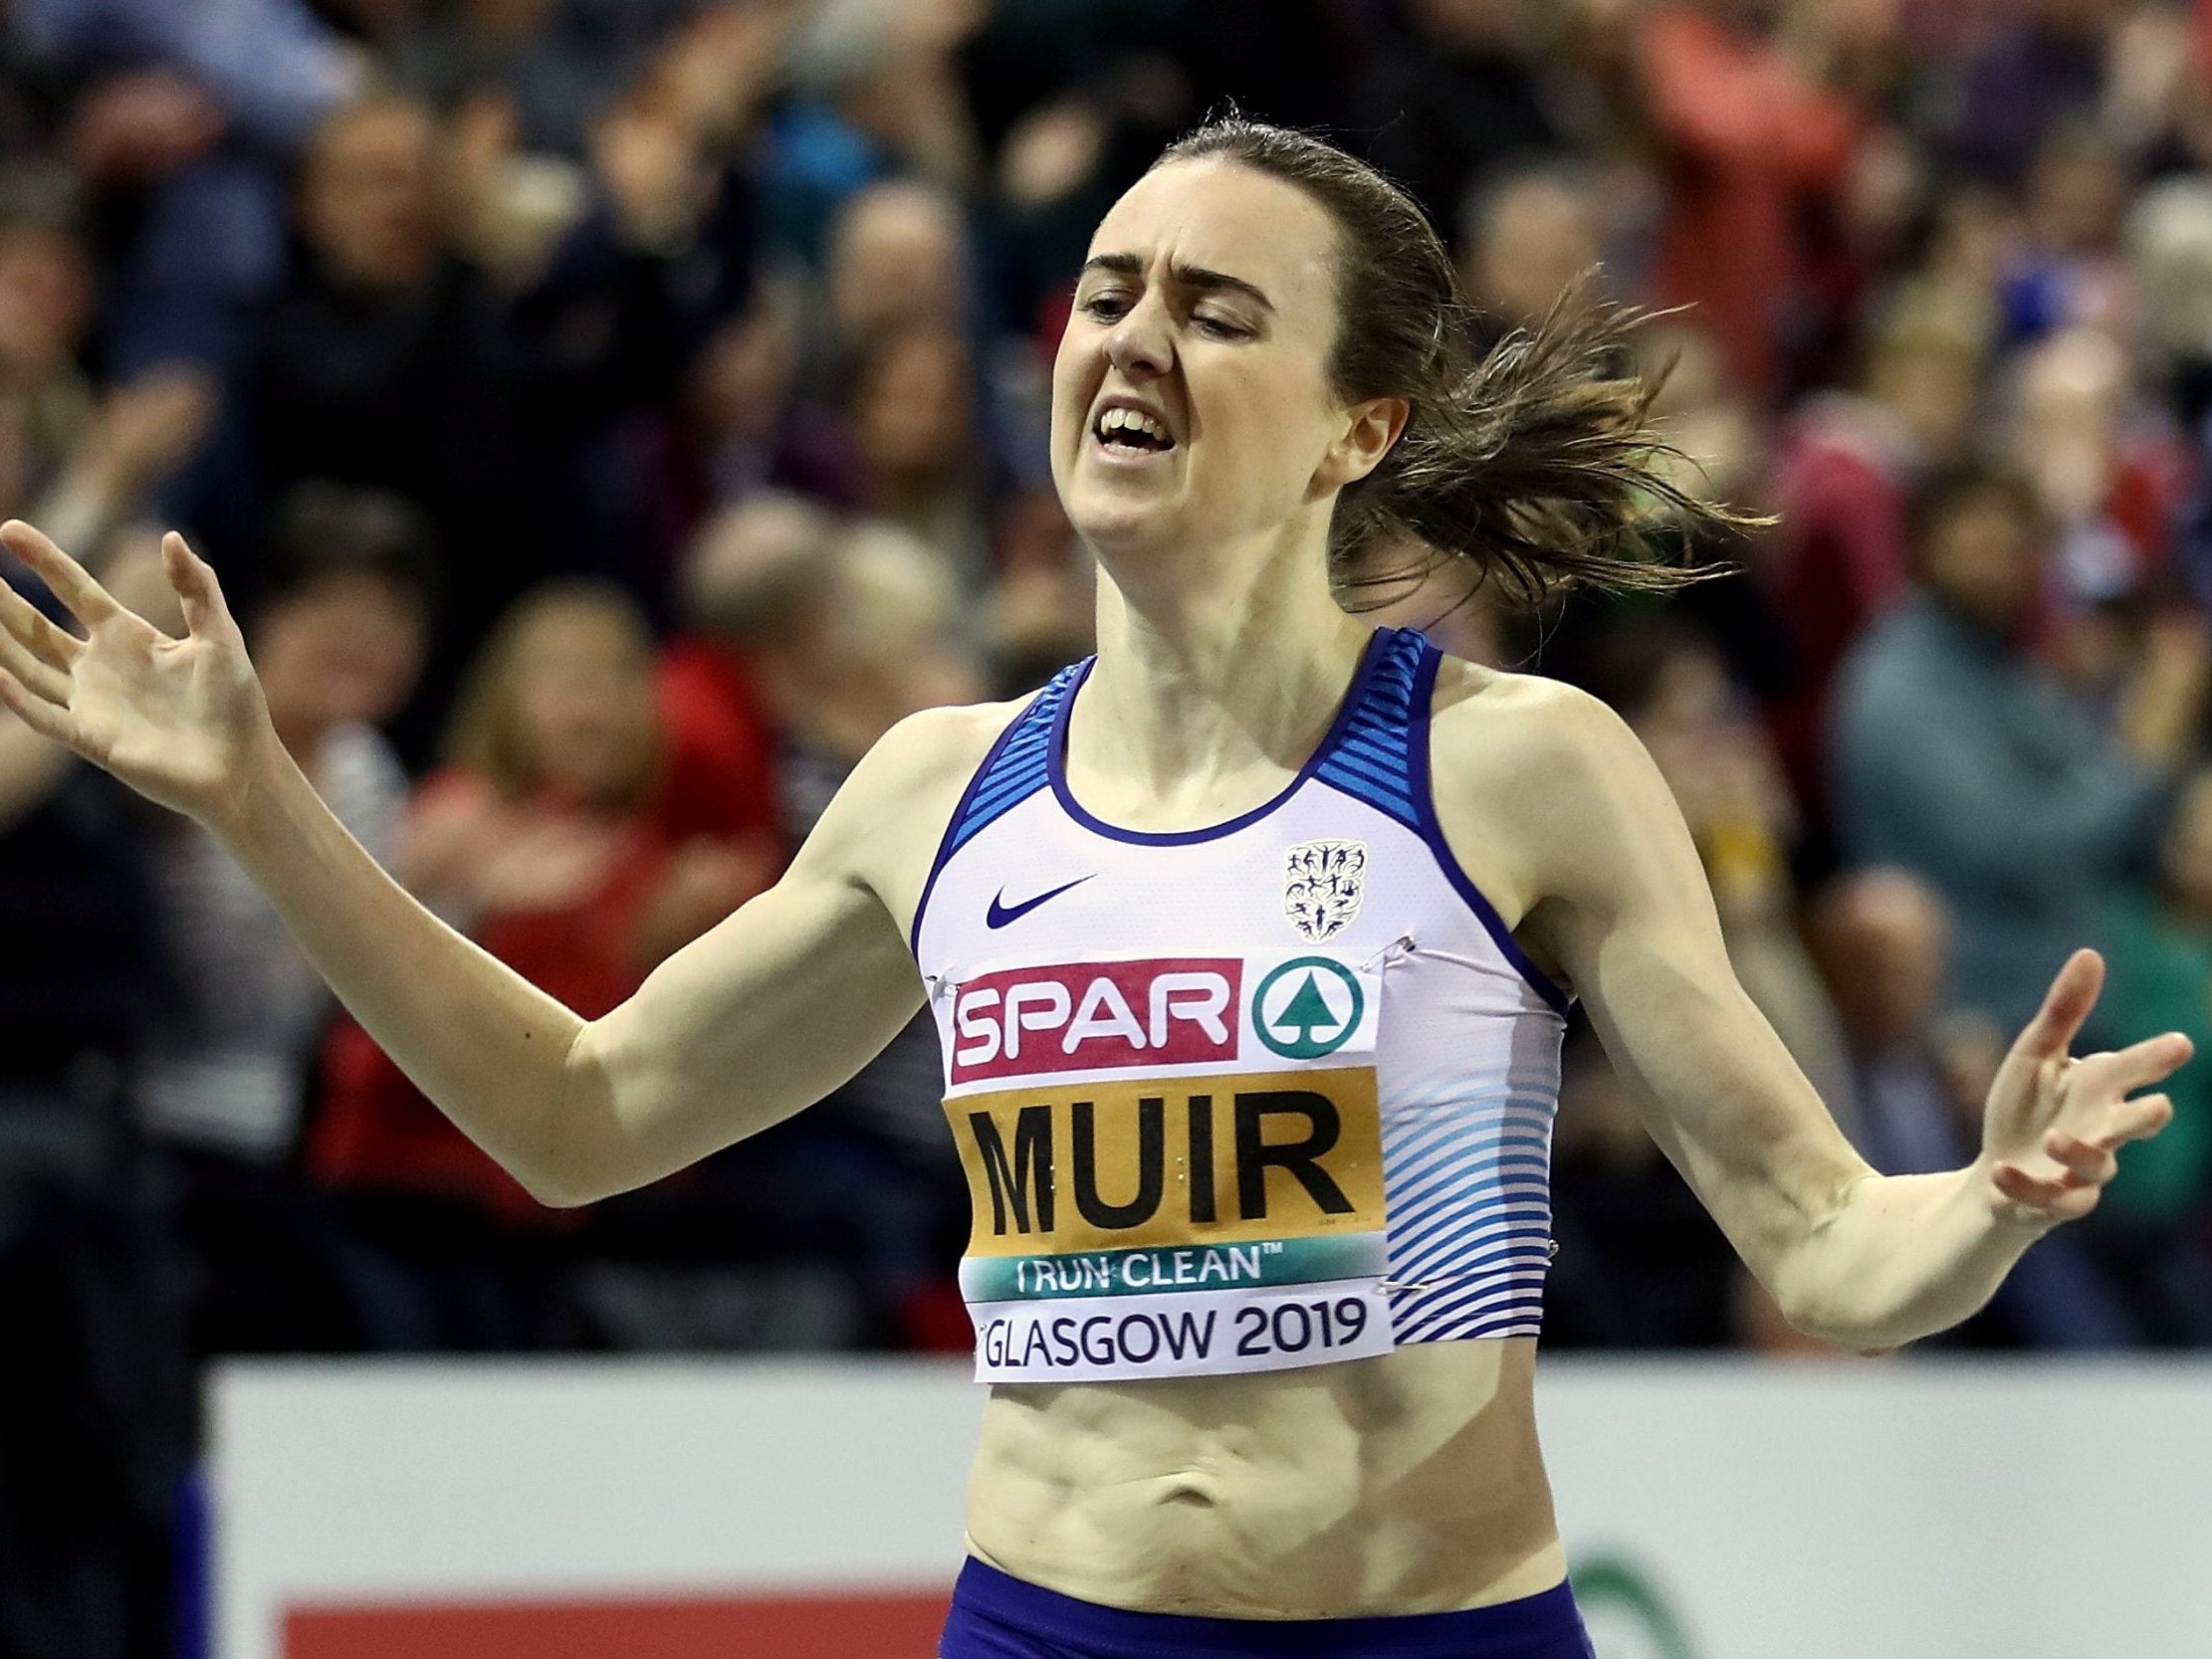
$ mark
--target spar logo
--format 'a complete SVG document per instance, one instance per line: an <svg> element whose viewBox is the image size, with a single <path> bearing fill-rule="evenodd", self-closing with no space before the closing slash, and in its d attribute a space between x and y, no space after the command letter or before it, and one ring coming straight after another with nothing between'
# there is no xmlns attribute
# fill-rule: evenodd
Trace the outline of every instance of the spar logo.
<svg viewBox="0 0 2212 1659"><path fill-rule="evenodd" d="M1239 958L1169 958L1027 967L985 974L960 985L954 1004L953 1083L1083 1070L1231 1061L1237 1058L1243 964Z"/></svg>
<svg viewBox="0 0 2212 1659"><path fill-rule="evenodd" d="M1261 1042L1277 1055L1296 1060L1309 1060L1329 1055L1345 1045L1359 1027L1365 1008L1365 996L1356 973L1342 964L1324 956L1306 956L1283 962L1261 980L1253 995L1252 1024Z"/></svg>

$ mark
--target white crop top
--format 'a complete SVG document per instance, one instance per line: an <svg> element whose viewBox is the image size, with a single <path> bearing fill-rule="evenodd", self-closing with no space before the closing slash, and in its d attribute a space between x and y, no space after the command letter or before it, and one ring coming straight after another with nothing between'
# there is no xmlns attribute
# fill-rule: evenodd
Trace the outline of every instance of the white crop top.
<svg viewBox="0 0 2212 1659"><path fill-rule="evenodd" d="M970 1184L975 1218L960 1277L978 1335L977 1377L990 1382L1108 1380L1276 1369L1374 1355L1413 1343L1535 1335L1550 1252L1549 1153L1567 996L1533 966L1445 847L1431 800L1428 725L1439 654L1414 631L1376 633L1330 732L1296 779L1271 802L1211 829L1168 835L1103 824L1072 798L1064 773L1067 718L1091 665L1065 670L1016 717L979 768L946 830L916 917L913 941L943 1042L948 1113Z"/></svg>

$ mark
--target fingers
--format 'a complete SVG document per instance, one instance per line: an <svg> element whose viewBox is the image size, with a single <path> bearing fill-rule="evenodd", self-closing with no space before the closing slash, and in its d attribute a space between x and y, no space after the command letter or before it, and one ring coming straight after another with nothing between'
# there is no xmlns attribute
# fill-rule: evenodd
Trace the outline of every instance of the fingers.
<svg viewBox="0 0 2212 1659"><path fill-rule="evenodd" d="M2084 1062L2084 1070L2092 1072L2091 1088L2124 1095L2162 1082L2193 1056L2193 1045L2188 1037L2178 1032L2167 1032L2112 1053L2088 1057Z"/></svg>
<svg viewBox="0 0 2212 1659"><path fill-rule="evenodd" d="M2108 1183L2117 1173L2117 1161L2112 1151L2102 1144L2060 1132L2054 1132L2045 1139L2044 1149L2066 1172L2061 1178L2064 1184L2072 1186L2101 1186Z"/></svg>
<svg viewBox="0 0 2212 1659"><path fill-rule="evenodd" d="M2014 1052L2038 1060L2064 1058L2080 1028L2095 1005L2103 982L2103 962L2096 951L2084 948L2076 951L2060 969L2039 1011L2015 1042Z"/></svg>
<svg viewBox="0 0 2212 1659"><path fill-rule="evenodd" d="M236 635L236 626L229 613L212 567L191 550L182 535L172 530L164 535L161 546L164 569L181 605L188 633L196 637L227 631Z"/></svg>
<svg viewBox="0 0 2212 1659"><path fill-rule="evenodd" d="M15 637L12 631L0 632L0 665L32 695L46 702L66 708L69 704L72 688L71 676L65 671L43 660Z"/></svg>
<svg viewBox="0 0 2212 1659"><path fill-rule="evenodd" d="M2115 1103L2099 1133L2090 1139L2094 1144L2110 1149L2131 1141L2146 1140L2161 1132L2172 1120L2173 1110L2169 1097L2163 1094L2153 1094Z"/></svg>
<svg viewBox="0 0 2212 1659"><path fill-rule="evenodd" d="M0 705L5 707L33 730L46 737L66 743L71 742L72 717L66 708L33 694L5 666L0 666Z"/></svg>
<svg viewBox="0 0 2212 1659"><path fill-rule="evenodd" d="M121 612L121 607L80 564L34 526L20 519L11 519L0 525L0 542L40 576L61 601L87 630Z"/></svg>
<svg viewBox="0 0 2212 1659"><path fill-rule="evenodd" d="M19 642L52 666L62 669L71 668L84 644L53 622L5 581L0 581L0 625Z"/></svg>
<svg viewBox="0 0 2212 1659"><path fill-rule="evenodd" d="M2000 1194L2014 1203L2036 1212L2043 1219L2060 1221L2077 1219L2095 1207L2099 1190L2076 1182L2070 1172L2048 1179L2037 1177L2008 1162L1999 1162L1992 1167L1991 1180Z"/></svg>

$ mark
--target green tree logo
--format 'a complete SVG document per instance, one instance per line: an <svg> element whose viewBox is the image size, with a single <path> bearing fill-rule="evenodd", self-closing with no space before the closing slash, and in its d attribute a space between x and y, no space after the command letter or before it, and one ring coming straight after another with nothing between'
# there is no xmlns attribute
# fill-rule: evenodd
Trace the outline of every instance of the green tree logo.
<svg viewBox="0 0 2212 1659"><path fill-rule="evenodd" d="M1364 1010L1364 993L1355 973L1330 957L1299 957L1282 964L1263 977L1253 995L1252 1022L1262 1044L1285 1058L1304 1060L1325 1056L1344 1046L1358 1029ZM1286 982L1290 982L1285 993L1275 994Z"/></svg>

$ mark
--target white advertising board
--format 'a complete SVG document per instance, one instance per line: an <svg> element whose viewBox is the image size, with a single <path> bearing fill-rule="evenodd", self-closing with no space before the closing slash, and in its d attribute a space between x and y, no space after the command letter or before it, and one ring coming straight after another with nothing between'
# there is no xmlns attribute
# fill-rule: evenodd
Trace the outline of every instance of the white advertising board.
<svg viewBox="0 0 2212 1659"><path fill-rule="evenodd" d="M212 1467L218 1659L561 1659L622 1650L672 1659L929 1659L931 1629L961 1555L961 1500L982 1398L960 1363L622 1361L577 1362L249 1362L224 1367L214 1385ZM1601 1659L2167 1659L2212 1653L2212 1366L2143 1364L1610 1362L1551 1360L1539 1380L1539 1408L1563 1526Z"/></svg>

